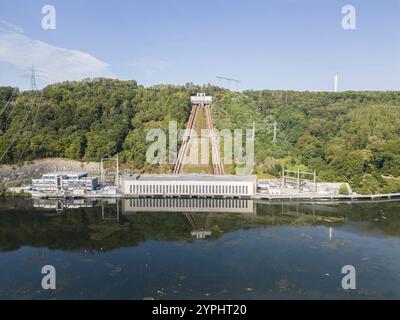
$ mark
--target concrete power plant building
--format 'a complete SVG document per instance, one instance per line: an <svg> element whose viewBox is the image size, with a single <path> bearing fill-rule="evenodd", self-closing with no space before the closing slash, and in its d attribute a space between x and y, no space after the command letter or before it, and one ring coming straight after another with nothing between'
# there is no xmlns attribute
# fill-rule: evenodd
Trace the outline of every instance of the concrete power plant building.
<svg viewBox="0 0 400 320"><path fill-rule="evenodd" d="M256 193L256 188L257 180L256 176L199 175L200 174L174 175L137 175L131 174L125 176L123 180L123 193L127 196L136 196L171 197L176 196L201 197L244 198L248 198L252 196Z"/></svg>

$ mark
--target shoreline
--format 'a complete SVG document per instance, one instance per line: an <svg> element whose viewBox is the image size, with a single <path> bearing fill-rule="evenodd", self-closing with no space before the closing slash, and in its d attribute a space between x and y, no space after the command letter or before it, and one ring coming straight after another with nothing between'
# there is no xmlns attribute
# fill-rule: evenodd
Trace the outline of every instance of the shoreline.
<svg viewBox="0 0 400 320"><path fill-rule="evenodd" d="M357 195L295 195L297 194L289 195L274 195L256 194L252 196L244 197L222 197L218 196L214 197L190 196L168 196L170 195L162 196L134 196L122 194L116 194L112 195L108 194L98 194L100 193L81 195L53 195L34 192L35 193L30 193L32 198L52 199L56 200L63 199L197 199L228 200L234 199L247 200L255 200L273 202L280 202L284 201L295 202L318 202L322 203L331 202L339 203L360 202L372 202L395 201L400 201L400 193L385 194L363 195L355 194Z"/></svg>

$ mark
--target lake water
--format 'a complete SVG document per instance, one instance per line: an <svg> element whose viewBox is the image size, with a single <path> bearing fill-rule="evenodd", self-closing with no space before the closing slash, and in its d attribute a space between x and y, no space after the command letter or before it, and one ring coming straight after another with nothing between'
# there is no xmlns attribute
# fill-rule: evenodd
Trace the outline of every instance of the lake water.
<svg viewBox="0 0 400 320"><path fill-rule="evenodd" d="M261 203L241 200L139 200L58 202L27 199L0 199L0 299L306 299L343 299L400 298L400 202L343 204ZM41 269L45 265L53 265L56 270L56 290L43 290ZM347 264L356 268L356 290L342 289L342 268Z"/></svg>

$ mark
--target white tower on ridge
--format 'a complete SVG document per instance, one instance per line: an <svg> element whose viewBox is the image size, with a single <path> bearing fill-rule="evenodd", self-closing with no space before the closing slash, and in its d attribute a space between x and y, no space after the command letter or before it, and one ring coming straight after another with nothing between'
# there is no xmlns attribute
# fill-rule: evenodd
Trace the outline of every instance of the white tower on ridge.
<svg viewBox="0 0 400 320"><path fill-rule="evenodd" d="M338 73L336 73L335 76L334 91L335 93L338 92Z"/></svg>

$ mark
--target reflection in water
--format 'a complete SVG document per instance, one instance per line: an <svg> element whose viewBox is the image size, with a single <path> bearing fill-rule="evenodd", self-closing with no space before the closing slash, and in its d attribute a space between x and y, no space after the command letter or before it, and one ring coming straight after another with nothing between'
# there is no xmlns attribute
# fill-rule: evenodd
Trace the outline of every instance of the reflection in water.
<svg viewBox="0 0 400 320"><path fill-rule="evenodd" d="M131 212L182 212L192 227L191 235L197 239L204 239L212 234L211 226L212 216L207 212L219 213L217 212L229 213L256 214L253 200L237 199L215 199L189 198L185 199L177 198L138 198L136 199L128 199L122 200L123 204L123 210L124 214L128 214ZM206 214L204 215L195 214L200 212Z"/></svg>
<svg viewBox="0 0 400 320"><path fill-rule="evenodd" d="M184 213L184 214L186 218L190 223L193 229L191 232L191 235L196 237L198 239L204 239L208 236L211 236L212 232L210 229L211 225L212 217L208 214L206 214L205 218L203 223L199 222L200 219L197 219L195 214L188 212L189 213Z"/></svg>
<svg viewBox="0 0 400 320"><path fill-rule="evenodd" d="M400 298L400 219L400 202L343 204L313 203L266 203L235 199L151 199L55 201L31 199L0 199L0 264L5 272L0 273L0 298L155 298L160 299L205 298L352 298L388 297ZM44 264L56 265L60 288L54 293L42 292L35 278ZM353 264L357 270L357 282L360 288L353 292L341 291L341 266Z"/></svg>
<svg viewBox="0 0 400 320"><path fill-rule="evenodd" d="M212 218L208 212L238 213L255 215L256 214L254 201L241 199L187 199L169 198L163 199L145 198L139 199L125 199L121 200L113 199L99 200L101 201L82 199L77 200L67 199L63 200L33 199L33 207L38 208L54 210L60 215L66 209L73 209L94 207L96 203L101 203L102 220L119 222L120 214L120 202L122 202L122 210L123 214L127 215L138 212L182 212L192 227L191 235L199 239L204 239L213 233L210 229ZM194 213L206 213L205 217L196 214Z"/></svg>
<svg viewBox="0 0 400 320"><path fill-rule="evenodd" d="M60 199L56 200L52 199L40 199L34 198L33 201L33 207L36 208L54 210L58 213L60 213L64 211L64 209L69 209L88 208L92 207L95 205L96 201L90 201L83 199Z"/></svg>
<svg viewBox="0 0 400 320"><path fill-rule="evenodd" d="M201 240L212 235L212 227L229 222L229 229L265 226L298 226L323 225L327 227L327 236L331 241L334 227L350 229L355 233L382 233L390 235L400 235L400 220L396 214L399 206L398 202L355 204L292 203L264 203L251 200L235 199L149 199L129 199L119 200L115 199L93 200L57 200L37 199L25 200L17 199L3 200L2 214L0 219L10 214L8 217L18 221L18 225L27 226L33 221L41 226L41 230L47 232L51 224L59 224L60 232L72 223L76 225L78 229L88 231L92 230L92 226L97 225L96 229L108 228L106 222L117 222L116 228L124 230L127 224L132 228L141 226L146 221L157 220L158 232L164 232L163 227L173 219L175 229L180 223L182 228L192 227L187 233ZM9 225L11 231L14 226ZM382 210L383 205L386 209Z"/></svg>
<svg viewBox="0 0 400 320"><path fill-rule="evenodd" d="M111 199L113 200L103 200L101 201L102 213L102 220L107 221L114 221L119 222L120 214L120 201L115 199Z"/></svg>
<svg viewBox="0 0 400 320"><path fill-rule="evenodd" d="M124 213L135 212L208 212L241 213L246 213L255 214L254 201L252 200L236 199L206 199L198 198L194 199L190 198L185 199L177 198L137 198L135 199L128 199L122 200L123 202Z"/></svg>

